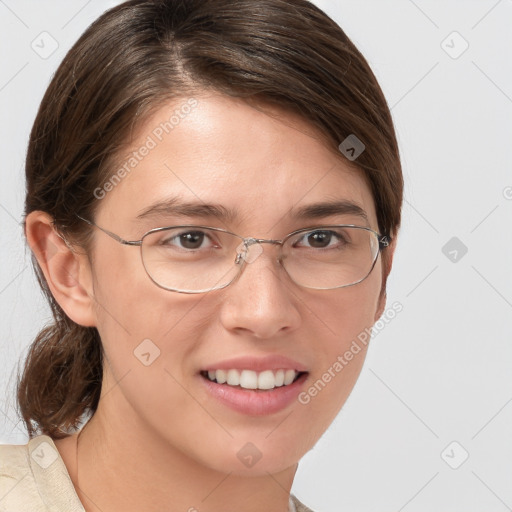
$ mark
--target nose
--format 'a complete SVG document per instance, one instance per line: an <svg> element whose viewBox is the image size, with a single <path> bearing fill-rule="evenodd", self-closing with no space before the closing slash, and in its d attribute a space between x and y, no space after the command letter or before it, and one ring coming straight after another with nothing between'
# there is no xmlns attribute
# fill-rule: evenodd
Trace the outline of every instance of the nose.
<svg viewBox="0 0 512 512"><path fill-rule="evenodd" d="M227 330L247 333L257 338L266 339L297 329L301 321L301 316L298 309L297 285L292 282L277 259L278 246L255 243L249 247L241 274L228 287L223 290L224 296L222 302L220 318L222 323Z"/></svg>

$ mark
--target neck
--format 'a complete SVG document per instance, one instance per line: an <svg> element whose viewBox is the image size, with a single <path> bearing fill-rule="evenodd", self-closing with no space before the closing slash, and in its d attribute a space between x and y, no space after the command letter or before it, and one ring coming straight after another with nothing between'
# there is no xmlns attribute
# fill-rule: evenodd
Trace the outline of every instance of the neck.
<svg viewBox="0 0 512 512"><path fill-rule="evenodd" d="M99 408L77 437L75 471L72 477L77 493L87 512L134 512L142 510L149 512L225 512L229 503L229 510L243 510L247 512L287 512L290 489L297 466L291 467L279 473L254 476L237 475L233 472L221 472L204 465L172 447L157 435L138 424L127 430L125 424L132 424L123 416L114 416L125 420L120 424L103 421L103 409Z"/></svg>

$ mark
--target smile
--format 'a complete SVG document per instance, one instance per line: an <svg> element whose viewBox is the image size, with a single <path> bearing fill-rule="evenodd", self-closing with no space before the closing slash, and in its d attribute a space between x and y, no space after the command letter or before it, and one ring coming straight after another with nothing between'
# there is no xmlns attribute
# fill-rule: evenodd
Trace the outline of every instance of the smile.
<svg viewBox="0 0 512 512"><path fill-rule="evenodd" d="M219 369L200 372L204 377L213 382L219 384L251 390L270 390L284 386L289 386L299 378L302 373L293 369L266 370L259 372L245 369L241 370L237 369Z"/></svg>

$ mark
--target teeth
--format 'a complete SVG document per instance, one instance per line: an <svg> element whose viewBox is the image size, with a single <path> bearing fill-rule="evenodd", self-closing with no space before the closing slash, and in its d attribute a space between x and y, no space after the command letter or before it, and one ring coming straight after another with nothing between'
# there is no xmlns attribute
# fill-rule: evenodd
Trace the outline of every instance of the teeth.
<svg viewBox="0 0 512 512"><path fill-rule="evenodd" d="M232 386L236 386L240 385L240 374L238 370L230 369L227 373L227 384Z"/></svg>
<svg viewBox="0 0 512 512"><path fill-rule="evenodd" d="M277 387L286 386L292 383L296 378L299 372L292 369L280 369L276 371L272 370L266 370L259 373L251 370L244 370L231 369L227 370L209 370L207 374L209 379L220 384L226 384L232 386L239 386L246 389L252 389L269 390Z"/></svg>
<svg viewBox="0 0 512 512"><path fill-rule="evenodd" d="M274 374L271 370L267 370L260 373L257 377L257 387L260 389L273 389L276 385L276 379Z"/></svg>
<svg viewBox="0 0 512 512"><path fill-rule="evenodd" d="M286 370L284 377L284 385L288 385L292 383L295 377L295 371L293 370Z"/></svg>
<svg viewBox="0 0 512 512"><path fill-rule="evenodd" d="M243 370L240 375L240 381L239 379L240 386L246 389L258 389L258 375L256 372L248 370ZM237 370L232 370L235 371Z"/></svg>
<svg viewBox="0 0 512 512"><path fill-rule="evenodd" d="M210 376L210 372L208 373L210 380L216 380L219 384L224 384L227 380L227 375L225 371L223 370L219 370L215 371L212 371L213 375L213 379Z"/></svg>

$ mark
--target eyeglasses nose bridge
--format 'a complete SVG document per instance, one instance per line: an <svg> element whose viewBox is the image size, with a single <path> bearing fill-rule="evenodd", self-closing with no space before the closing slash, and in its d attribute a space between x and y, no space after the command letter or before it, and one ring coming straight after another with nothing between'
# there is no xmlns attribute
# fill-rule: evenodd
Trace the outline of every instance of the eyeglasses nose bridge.
<svg viewBox="0 0 512 512"><path fill-rule="evenodd" d="M235 260L235 264L240 264L244 260L250 263L258 257L261 252L251 261L247 258L247 254L249 249L252 245L259 244L267 243L275 245L279 245L282 249L283 242L282 240L266 239L258 239L251 237L247 238L244 238L241 244L245 250L244 252L238 252ZM281 261L281 256L279 256L277 261Z"/></svg>

